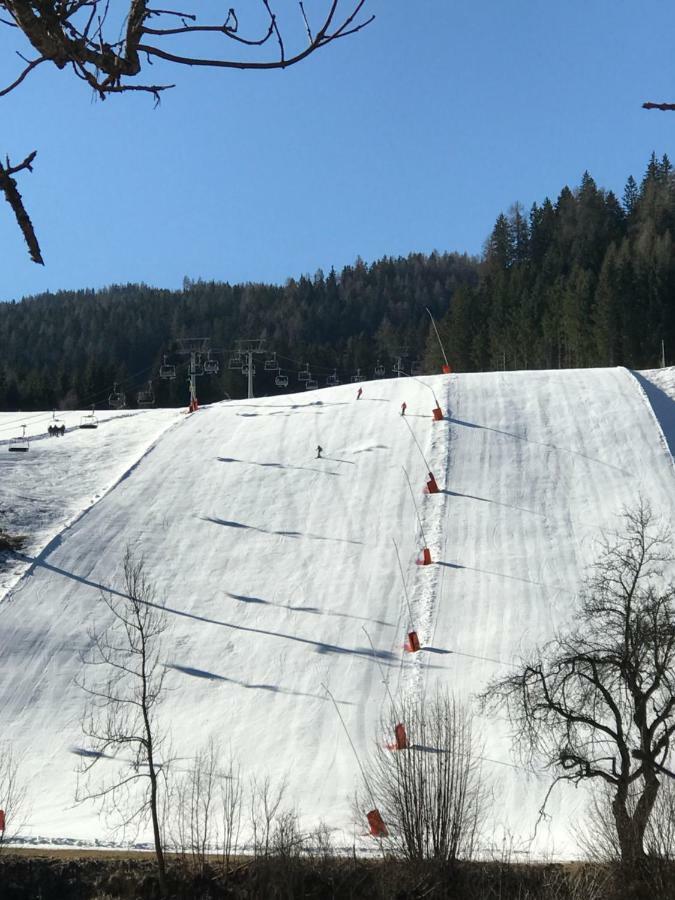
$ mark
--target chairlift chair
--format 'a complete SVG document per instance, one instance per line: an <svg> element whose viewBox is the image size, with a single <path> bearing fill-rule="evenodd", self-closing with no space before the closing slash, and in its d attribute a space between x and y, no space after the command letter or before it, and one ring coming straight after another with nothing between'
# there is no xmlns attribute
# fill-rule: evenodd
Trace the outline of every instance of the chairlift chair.
<svg viewBox="0 0 675 900"><path fill-rule="evenodd" d="M53 411L51 425L51 427L55 427L60 428L65 424L63 420L57 417L54 409Z"/></svg>
<svg viewBox="0 0 675 900"><path fill-rule="evenodd" d="M272 356L267 358L264 363L264 370L270 372L275 372L279 370L279 366L276 357L276 352Z"/></svg>
<svg viewBox="0 0 675 900"><path fill-rule="evenodd" d="M10 441L8 448L8 452L29 452L29 441L26 437L26 425L22 425L22 435Z"/></svg>
<svg viewBox="0 0 675 900"><path fill-rule="evenodd" d="M98 420L94 413L93 408L90 414L81 417L79 427L81 429L96 429L98 426Z"/></svg>
<svg viewBox="0 0 675 900"><path fill-rule="evenodd" d="M242 370L244 363L242 356L238 353L236 353L230 357L228 365L229 369L234 370Z"/></svg>
<svg viewBox="0 0 675 900"><path fill-rule="evenodd" d="M307 382L311 376L308 363L305 368L300 370L297 377L299 382Z"/></svg>
<svg viewBox="0 0 675 900"><path fill-rule="evenodd" d="M411 363L410 375L414 376L418 376L422 374L422 363L419 361L415 361Z"/></svg>
<svg viewBox="0 0 675 900"><path fill-rule="evenodd" d="M288 387L288 376L283 374L279 371L275 378L275 385L278 387Z"/></svg>
<svg viewBox="0 0 675 900"><path fill-rule="evenodd" d="M319 387L317 379L312 378L310 373L309 377L305 383L305 390L315 390Z"/></svg>
<svg viewBox="0 0 675 900"><path fill-rule="evenodd" d="M362 376L361 373L360 368L358 368L355 374L351 376L351 383L357 383L365 381L365 376Z"/></svg>
<svg viewBox="0 0 675 900"><path fill-rule="evenodd" d="M108 398L108 405L114 409L122 409L126 407L126 395L118 389L118 384L114 383L113 391Z"/></svg>
<svg viewBox="0 0 675 900"><path fill-rule="evenodd" d="M216 359L211 359L209 351L209 354L203 365L203 369L205 374L210 375L218 374L219 370L219 363Z"/></svg>
<svg viewBox="0 0 675 900"><path fill-rule="evenodd" d="M152 407L155 403L155 397L152 385L152 381L149 381L147 389L139 391L137 397L137 403L139 407Z"/></svg>
<svg viewBox="0 0 675 900"><path fill-rule="evenodd" d="M335 369L332 375L327 376L326 381L326 386L336 386L340 384L340 381L337 374L337 372Z"/></svg>
<svg viewBox="0 0 675 900"><path fill-rule="evenodd" d="M176 369L175 365L171 364L167 364L167 355L164 355L163 359L163 363L160 367L159 372L159 377L165 380L170 380L175 379L176 375Z"/></svg>
<svg viewBox="0 0 675 900"><path fill-rule="evenodd" d="M374 370L374 375L377 379L385 376L385 368L383 364L378 360Z"/></svg>
<svg viewBox="0 0 675 900"><path fill-rule="evenodd" d="M249 373L249 368L248 364L244 364L241 369L242 375L248 375ZM256 372L255 364L251 364L251 374L255 376Z"/></svg>

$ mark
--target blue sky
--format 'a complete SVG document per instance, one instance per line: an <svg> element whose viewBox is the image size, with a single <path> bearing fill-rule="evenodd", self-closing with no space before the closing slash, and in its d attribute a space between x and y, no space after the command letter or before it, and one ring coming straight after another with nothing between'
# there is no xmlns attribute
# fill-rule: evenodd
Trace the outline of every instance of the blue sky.
<svg viewBox="0 0 675 900"><path fill-rule="evenodd" d="M527 205L577 183L586 167L601 185L621 193L628 173L640 178L652 149L675 158L675 114L642 111L643 100L675 101L675 63L672 51L675 9L671 2L634 3L624 0L552 3L486 0L368 0L366 8L378 17L364 32L336 43L286 72L194 71L187 68L165 74L178 83L156 110L147 95L126 95L95 103L87 87L68 73L42 67L15 92L2 100L2 153L17 159L37 148L35 174L21 177L19 186L36 227L46 261L44 270L29 261L8 206L0 203L0 299L6 300L48 289L91 287L134 280L177 289L184 277L237 281L275 281L364 259L436 249L478 253L499 212L518 200ZM16 68L11 31L0 31L0 72L7 81ZM319 12L328 0L310 0L305 8Z"/></svg>

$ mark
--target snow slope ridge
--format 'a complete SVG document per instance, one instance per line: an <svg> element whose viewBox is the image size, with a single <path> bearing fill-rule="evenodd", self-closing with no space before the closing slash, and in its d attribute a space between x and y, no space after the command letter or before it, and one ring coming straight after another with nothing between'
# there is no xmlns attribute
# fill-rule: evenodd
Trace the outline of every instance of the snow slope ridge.
<svg viewBox="0 0 675 900"><path fill-rule="evenodd" d="M161 432L183 420L179 412L173 409L98 413L99 429L81 431L76 424L85 413L71 412L61 414L68 428L65 437L51 438L45 434L46 422L51 423L51 415L35 414L28 421L27 433L30 437L31 448L27 454L8 454L2 452L11 439L0 439L0 480L3 504L1 525L11 533L26 534L27 542L23 553L4 559L0 572L0 598L19 580L31 558L51 550L51 543L89 508L115 486L152 447ZM0 414L0 434L20 434L18 421L24 414Z"/></svg>
<svg viewBox="0 0 675 900"><path fill-rule="evenodd" d="M675 462L675 369L671 368L664 369L630 373L637 382L644 396L652 411L662 435L663 445Z"/></svg>
<svg viewBox="0 0 675 900"><path fill-rule="evenodd" d="M62 535L0 606L0 699L4 732L24 751L35 799L28 839L104 841L109 836L95 806L73 806L76 762L87 749L80 727L83 699L74 682L91 623L104 624L99 591L120 588L121 559L127 546L143 556L159 597L164 598L172 626L166 645L169 693L163 711L177 755L188 760L212 734L236 755L245 776L288 778L288 799L298 807L304 828L323 820L350 844L367 830L365 822L354 824L351 799L358 785L359 767L323 684L330 688L361 761L387 737L378 728L388 692L422 697L439 684L467 701L519 656L573 619L580 578L594 556L594 539L617 526L617 512L643 495L660 515L674 517L673 470L644 399L619 369L442 376L366 383L360 401L352 385L275 398L217 404L165 432L131 472ZM569 827L584 799L581 792L559 788L549 806L552 819L539 825L535 843L530 842L547 784L513 758L507 722L482 719L485 773L494 790L492 831L508 828L525 850L570 855L575 851ZM403 651L410 621L392 540L396 540L423 649L414 655ZM434 565L417 566L421 537L403 466L409 476ZM422 494L428 465L435 474L441 494ZM447 417L434 423L429 386L433 388ZM420 450L399 413L403 401Z"/></svg>

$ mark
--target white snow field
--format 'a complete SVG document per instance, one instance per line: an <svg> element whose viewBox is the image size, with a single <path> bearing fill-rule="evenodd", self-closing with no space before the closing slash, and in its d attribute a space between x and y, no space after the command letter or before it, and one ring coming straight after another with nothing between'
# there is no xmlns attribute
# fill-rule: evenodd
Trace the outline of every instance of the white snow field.
<svg viewBox="0 0 675 900"><path fill-rule="evenodd" d="M324 820L345 842L367 847L366 822L353 823L352 798L359 785L359 767L324 684L333 692L356 750L363 761L383 736L377 726L386 702L385 677L394 695L419 696L440 683L467 700L520 654L572 620L578 586L603 531L616 531L619 511L642 497L670 522L675 510L671 381L615 369L452 375L365 383L360 401L353 385L275 398L217 404L187 417L159 410L113 420L97 431L36 442L23 460L2 454L2 500L22 493L65 505L64 527L33 560L0 604L0 720L3 736L17 744L30 777L32 813L25 841L102 843L111 837L96 806L73 803L79 754L88 749L79 729L84 697L75 683L92 623L106 623L100 591L120 588L121 561L127 545L142 556L172 622L166 645L169 693L162 711L177 756L188 759L213 735L237 757L245 776L288 778L288 800L298 807L304 828ZM507 830L518 848L538 854L576 855L572 827L586 798L572 787L558 787L531 843L547 782L518 767L504 722L481 720L486 774L495 789L489 844ZM391 538L398 542L422 650L414 655L402 650L409 619ZM402 466L409 472L434 564L415 566L420 543L415 511ZM425 455L443 492L424 495ZM447 418L432 421L435 391ZM406 422L398 414L403 400L408 404Z"/></svg>

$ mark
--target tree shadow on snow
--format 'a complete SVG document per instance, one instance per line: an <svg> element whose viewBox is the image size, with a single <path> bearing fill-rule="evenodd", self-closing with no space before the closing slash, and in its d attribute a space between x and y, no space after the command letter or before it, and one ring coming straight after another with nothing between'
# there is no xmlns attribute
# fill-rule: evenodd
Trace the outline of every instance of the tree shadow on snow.
<svg viewBox="0 0 675 900"><path fill-rule="evenodd" d="M523 442L531 445L543 447L548 449L570 454L583 458L589 461L606 467L625 475L633 474L621 468L606 461L595 458L576 450L556 445L552 443L532 440L522 435L496 428L466 421L461 420L451 417L447 422L452 425L458 425L470 428L483 430L506 436Z"/></svg>
<svg viewBox="0 0 675 900"><path fill-rule="evenodd" d="M219 525L238 529L249 530L268 535L295 538L307 538L312 540L327 541L332 541L358 545L362 545L361 541L324 536L290 530L273 530L234 521L221 519L216 517L204 516L199 518L204 521Z"/></svg>
<svg viewBox="0 0 675 900"><path fill-rule="evenodd" d="M296 606L276 602L259 598L227 592L227 596L240 602L253 604L270 606L291 611L315 615L342 618L346 618L365 622L369 622L387 627L396 627L394 623L388 622L383 620L366 617L309 606Z"/></svg>
<svg viewBox="0 0 675 900"><path fill-rule="evenodd" d="M235 678L214 673L196 668L175 663L166 664L166 668L193 677L213 681L224 682L235 685L248 690L258 690L276 694L303 697L325 701L329 699L326 695L300 691L282 687L278 685L262 683L251 683ZM339 700L340 705L355 705L352 701Z"/></svg>
<svg viewBox="0 0 675 900"><path fill-rule="evenodd" d="M235 458L221 457L216 457L217 460L226 463L239 463L249 465L253 465L265 468L287 469L292 470L315 472L335 476L339 476L343 473L335 472L321 468L314 467L300 466L275 462L260 462L249 460L243 460Z"/></svg>
<svg viewBox="0 0 675 900"><path fill-rule="evenodd" d="M472 495L446 489L442 489L438 492L449 496L460 497L493 504L538 516L542 518L546 518L545 514L537 512L533 510L515 505L475 495Z"/></svg>

